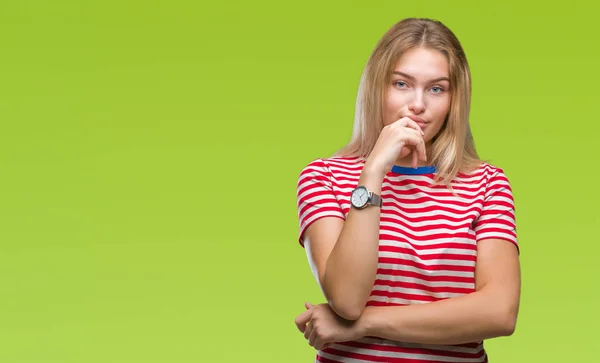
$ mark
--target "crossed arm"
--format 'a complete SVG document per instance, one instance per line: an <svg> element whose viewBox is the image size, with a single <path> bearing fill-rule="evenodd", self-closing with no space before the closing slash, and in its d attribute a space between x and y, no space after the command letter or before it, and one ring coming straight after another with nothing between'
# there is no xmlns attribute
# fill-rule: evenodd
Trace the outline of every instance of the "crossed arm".
<svg viewBox="0 0 600 363"><path fill-rule="evenodd" d="M518 252L514 243L498 239L487 239L478 242L477 260L475 272L476 292L467 295L426 304L390 307L365 307L370 287L366 278L361 286L342 283L351 270L369 278L376 276L376 265L364 264L365 255L375 254L377 244L362 244L363 251L352 248L351 242L344 245L347 240L330 238L343 228L344 221L337 218L322 218L307 229L304 242L312 270L328 301L347 301L341 310L340 305L314 306L296 318L299 329L303 332L307 323L311 321L310 332L304 336L313 335L320 345L335 341L341 336L356 338L367 336L374 336L396 341L430 344L459 344L478 341L495 337L511 335L515 329L520 297L520 272ZM354 261L363 260L360 269L340 269L341 261ZM332 283L328 279L334 279L343 288L331 289Z"/></svg>

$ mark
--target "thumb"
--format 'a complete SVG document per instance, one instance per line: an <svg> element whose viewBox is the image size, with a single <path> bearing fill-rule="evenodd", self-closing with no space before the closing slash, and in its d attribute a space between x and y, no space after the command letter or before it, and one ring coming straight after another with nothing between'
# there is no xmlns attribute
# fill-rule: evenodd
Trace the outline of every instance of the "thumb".
<svg viewBox="0 0 600 363"><path fill-rule="evenodd" d="M299 331L304 333L304 332L306 328L306 324L308 323L312 316L312 310L306 310L298 316L296 317L295 322L296 325Z"/></svg>
<svg viewBox="0 0 600 363"><path fill-rule="evenodd" d="M308 302L305 302L305 305L306 309L309 309L313 307L313 305Z"/></svg>

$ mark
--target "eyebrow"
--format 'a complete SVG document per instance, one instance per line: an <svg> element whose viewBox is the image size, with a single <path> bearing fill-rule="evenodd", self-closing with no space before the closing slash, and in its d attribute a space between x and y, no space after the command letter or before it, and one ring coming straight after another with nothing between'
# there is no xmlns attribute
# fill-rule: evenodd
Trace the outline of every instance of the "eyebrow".
<svg viewBox="0 0 600 363"><path fill-rule="evenodd" d="M394 71L393 74L399 75L414 81L415 79L416 81L415 77L405 73L397 71ZM448 77L438 77L440 78L433 79L429 81L429 82L450 81Z"/></svg>

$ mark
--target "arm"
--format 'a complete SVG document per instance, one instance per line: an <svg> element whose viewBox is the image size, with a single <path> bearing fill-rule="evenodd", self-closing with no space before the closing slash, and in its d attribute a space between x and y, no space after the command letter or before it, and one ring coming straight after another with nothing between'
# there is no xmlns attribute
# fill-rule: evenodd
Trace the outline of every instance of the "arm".
<svg viewBox="0 0 600 363"><path fill-rule="evenodd" d="M511 335L515 328L519 305L520 289L520 269L517 249L514 244L498 239L487 239L479 242L476 270L476 291L470 294L455 298L443 300L427 304L389 307L368 307L357 323L357 327L363 336L373 336L398 341L429 344L459 344L483 340L495 337Z"/></svg>
<svg viewBox="0 0 600 363"><path fill-rule="evenodd" d="M345 221L334 217L327 217L321 218L310 225L303 234L303 241L311 268L331 308L340 316L349 320L357 320L362 313L367 301L376 276L378 255L380 207L369 207L363 210L350 209ZM383 178L380 173L373 173L367 168L362 171L358 185L364 185L372 191L380 195Z"/></svg>
<svg viewBox="0 0 600 363"><path fill-rule="evenodd" d="M338 315L349 320L359 319L366 305L376 277L378 259L380 214L380 208L372 206L362 210L351 209L343 222L338 217L345 218L328 182L321 176L320 187L315 188L314 199L317 203L307 201L306 195L310 195L309 187L299 183L298 194L301 225L305 228L303 238L310 266L330 306ZM404 146L413 146L416 151L412 152L413 166L417 165L419 159L426 161L426 152L422 129L409 117L405 117L383 128L373 149L361 172L358 185L363 185L380 196L384 177L391 169L399 156L406 156L412 150ZM312 218L306 218L309 209L314 209ZM315 215L323 211L318 221ZM318 203L319 200L329 201L326 203ZM329 215L335 218L324 217Z"/></svg>

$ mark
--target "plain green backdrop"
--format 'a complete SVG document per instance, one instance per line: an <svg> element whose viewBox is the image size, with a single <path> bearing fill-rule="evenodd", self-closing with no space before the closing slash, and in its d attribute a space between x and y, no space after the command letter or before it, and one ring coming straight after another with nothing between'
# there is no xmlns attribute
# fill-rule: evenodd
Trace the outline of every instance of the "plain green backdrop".
<svg viewBox="0 0 600 363"><path fill-rule="evenodd" d="M349 140L359 75L377 40L397 21L410 16L440 19L456 33L466 50L473 74L472 128L480 156L503 168L512 182L516 203L523 275L522 303L517 329L512 337L491 340L485 343L492 362L592 362L598 359L599 288L598 134L598 9L579 1L548 2L382 1L373 2L321 1L288 2L272 1L46 1L2 0L0 12L0 363L233 362L312 362L315 354L292 323L306 301L323 302L297 239L296 182L300 170L314 158L329 156Z"/></svg>

